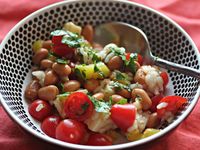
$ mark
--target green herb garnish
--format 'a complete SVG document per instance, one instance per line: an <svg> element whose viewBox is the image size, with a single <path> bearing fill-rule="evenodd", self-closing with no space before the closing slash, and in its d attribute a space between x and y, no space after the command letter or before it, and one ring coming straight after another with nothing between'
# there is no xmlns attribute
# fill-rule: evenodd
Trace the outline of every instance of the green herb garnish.
<svg viewBox="0 0 200 150"><path fill-rule="evenodd" d="M70 61L66 60L59 58L58 58L57 57L56 62L60 64L65 64L70 63L68 62Z"/></svg>
<svg viewBox="0 0 200 150"><path fill-rule="evenodd" d="M125 89L129 91L130 93L131 89L130 87L125 85L118 82L113 82L109 85L113 87L118 91L119 91L123 89Z"/></svg>
<svg viewBox="0 0 200 150"><path fill-rule="evenodd" d="M107 102L98 100L95 98L91 96L89 96L90 100L93 102L95 109L97 112L101 112L108 113L110 110L111 105L110 102Z"/></svg>
<svg viewBox="0 0 200 150"><path fill-rule="evenodd" d="M116 74L116 80L126 80L126 78L121 72L117 71L115 72Z"/></svg>
<svg viewBox="0 0 200 150"><path fill-rule="evenodd" d="M122 104L120 105L127 104L127 99L123 98L118 102L116 103L118 104Z"/></svg>
<svg viewBox="0 0 200 150"><path fill-rule="evenodd" d="M89 106L88 102L85 102L85 103L81 105L82 110L85 111L86 111Z"/></svg>

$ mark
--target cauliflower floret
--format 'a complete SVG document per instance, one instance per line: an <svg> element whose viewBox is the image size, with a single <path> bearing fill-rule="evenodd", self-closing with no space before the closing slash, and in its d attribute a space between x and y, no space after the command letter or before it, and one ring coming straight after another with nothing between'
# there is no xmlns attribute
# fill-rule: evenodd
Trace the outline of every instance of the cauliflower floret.
<svg viewBox="0 0 200 150"><path fill-rule="evenodd" d="M32 75L38 79L41 86L45 85L44 84L45 72L43 71L34 71L33 70Z"/></svg>
<svg viewBox="0 0 200 150"><path fill-rule="evenodd" d="M90 130L96 132L103 133L107 131L112 129L116 129L117 128L115 124L113 122L110 117L110 112L98 112L94 110L93 113L90 118L88 118L85 122Z"/></svg>
<svg viewBox="0 0 200 150"><path fill-rule="evenodd" d="M132 141L140 139L142 137L142 133L146 127L147 123L149 118L150 112L145 112L139 111L141 112L137 112L135 121L134 122L132 126L128 128L126 135L128 140Z"/></svg>
<svg viewBox="0 0 200 150"><path fill-rule="evenodd" d="M161 70L159 70L155 67L151 66L147 65L149 66L143 66L138 69L134 78L135 82L137 82L143 85L148 89L146 90L156 95L161 94L159 93L163 91L163 81L162 76L161 78L159 71Z"/></svg>

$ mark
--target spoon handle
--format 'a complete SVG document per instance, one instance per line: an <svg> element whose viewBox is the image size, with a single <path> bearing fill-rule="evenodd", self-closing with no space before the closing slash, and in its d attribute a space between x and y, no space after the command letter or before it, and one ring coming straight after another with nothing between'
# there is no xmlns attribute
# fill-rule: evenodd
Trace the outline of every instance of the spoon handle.
<svg viewBox="0 0 200 150"><path fill-rule="evenodd" d="M193 68L185 66L178 64L165 60L164 60L160 58L155 58L154 56L154 60L155 64L156 65L163 68L173 71L185 74L186 75L188 75L194 77L198 79L200 79L200 70L193 69Z"/></svg>

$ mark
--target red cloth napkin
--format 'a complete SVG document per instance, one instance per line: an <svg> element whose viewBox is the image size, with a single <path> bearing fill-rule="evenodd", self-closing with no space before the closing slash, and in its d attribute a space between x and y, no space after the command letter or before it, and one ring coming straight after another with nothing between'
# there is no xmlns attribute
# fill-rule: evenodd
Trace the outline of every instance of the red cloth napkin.
<svg viewBox="0 0 200 150"><path fill-rule="evenodd" d="M149 6L165 14L170 17L182 26L190 35L196 44L199 49L200 49L200 10L200 0L150 0L131 0ZM200 146L200 103L199 101L195 108L188 118L175 130L169 135L162 138L158 141L143 145L133 149L160 150L198 150ZM22 129L14 122L10 119L1 106L0 107L0 150L42 150L46 149L51 150L56 150L59 148L57 146L50 144L36 138L32 135L28 134ZM34 0L36 1L28 0L19 0L15 1L11 0L0 0L0 42L9 30L18 22L23 18L32 12L49 4L60 1L58 0Z"/></svg>

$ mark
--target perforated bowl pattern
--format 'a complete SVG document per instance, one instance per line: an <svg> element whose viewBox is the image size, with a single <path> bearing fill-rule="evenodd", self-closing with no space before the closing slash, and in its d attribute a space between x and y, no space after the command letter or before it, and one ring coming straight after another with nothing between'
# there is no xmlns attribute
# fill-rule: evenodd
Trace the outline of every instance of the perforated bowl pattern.
<svg viewBox="0 0 200 150"><path fill-rule="evenodd" d="M27 111L27 103L24 97L24 88L30 80L30 75L32 55L32 45L35 40L42 39L50 39L50 32L54 30L62 27L64 23L71 21L81 26L88 24L95 26L105 22L116 21L125 22L137 26L145 32L149 40L154 55L170 61L185 65L199 70L200 63L198 51L196 47L186 32L170 19L159 13L147 7L133 3L115 0L81 0L79 1L67 1L55 4L38 11L27 17L14 27L9 33L1 44L0 53L0 95L3 106L12 118L28 131L37 136L50 142L67 147L76 148L78 146L51 139L43 134L39 127L28 114ZM115 149L138 145L156 138L167 132L176 126L187 116L194 106L197 101L198 95L198 91L199 82L194 78L173 72L169 71L173 93L184 97L188 98L189 102L184 108L176 117L173 123L167 126L163 126L164 130L159 134L146 139L135 142L108 147L105 148ZM95 147L80 146L79 144L78 148L90 149Z"/></svg>

